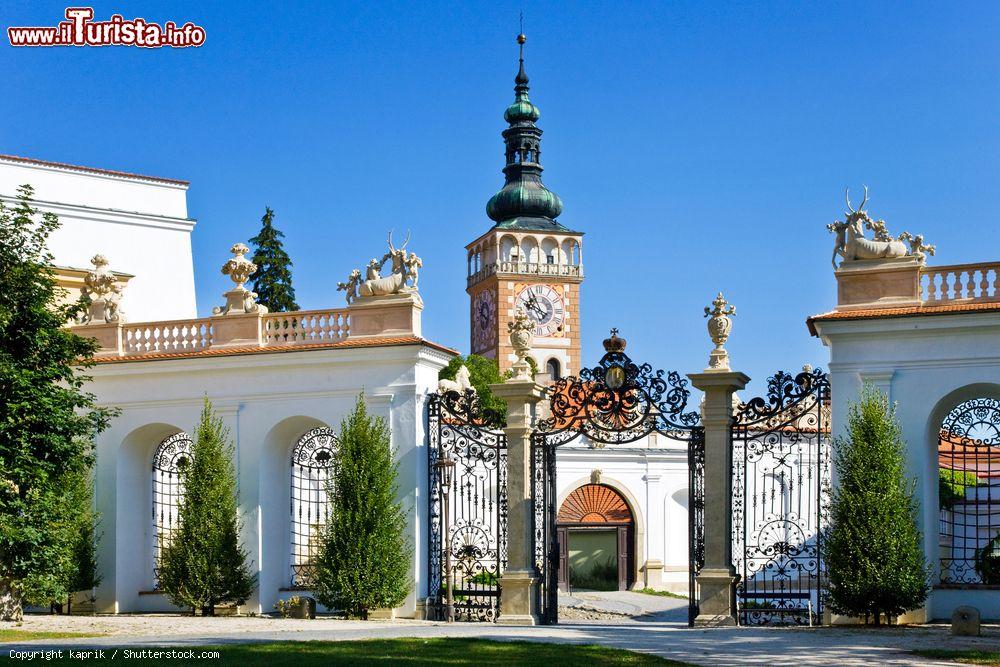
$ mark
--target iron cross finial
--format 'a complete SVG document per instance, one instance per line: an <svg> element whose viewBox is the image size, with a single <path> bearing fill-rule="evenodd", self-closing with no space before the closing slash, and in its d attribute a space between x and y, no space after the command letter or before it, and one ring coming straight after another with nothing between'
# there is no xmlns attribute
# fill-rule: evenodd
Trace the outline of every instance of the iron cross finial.
<svg viewBox="0 0 1000 667"><path fill-rule="evenodd" d="M610 330L611 335L616 337L619 332L619 329L616 327Z"/></svg>

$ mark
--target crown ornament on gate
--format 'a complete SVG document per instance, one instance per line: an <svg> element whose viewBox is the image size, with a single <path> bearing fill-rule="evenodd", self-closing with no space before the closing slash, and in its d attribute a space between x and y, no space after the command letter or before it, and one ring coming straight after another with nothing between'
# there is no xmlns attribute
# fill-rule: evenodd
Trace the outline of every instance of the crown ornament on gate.
<svg viewBox="0 0 1000 667"><path fill-rule="evenodd" d="M710 307L705 307L705 317L710 318L707 324L709 336L715 345L709 356L709 364L705 371L730 371L728 351L724 347L732 328L732 322L730 317L736 315L736 310L734 305L728 303L720 291Z"/></svg>
<svg viewBox="0 0 1000 667"><path fill-rule="evenodd" d="M610 337L605 339L603 342L603 347L607 353L623 353L627 344L627 340L618 336L619 330L618 328L612 328L610 331Z"/></svg>

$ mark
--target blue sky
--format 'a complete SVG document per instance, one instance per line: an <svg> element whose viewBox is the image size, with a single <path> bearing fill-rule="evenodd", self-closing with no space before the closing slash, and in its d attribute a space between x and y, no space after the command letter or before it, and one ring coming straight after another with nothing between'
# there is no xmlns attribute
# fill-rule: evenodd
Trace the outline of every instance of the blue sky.
<svg viewBox="0 0 1000 667"><path fill-rule="evenodd" d="M382 249L387 229L412 230L411 248L424 257L425 335L465 351L469 345L464 245L490 227L484 203L502 185L502 111L512 98L518 12L524 11L532 99L542 110L544 180L566 203L561 222L586 233L582 324L585 358L596 360L609 327L619 326L634 358L687 373L704 367L710 347L701 310L721 288L739 310L729 346L735 365L761 383L771 371L827 362L827 351L806 333L805 318L833 306L832 241L824 226L842 214L844 186L872 188L869 211L896 231L922 232L940 251L933 264L996 260L999 201L997 158L1000 147L1000 3L733 3L497 2L197 3L94 2L96 19L116 12L153 21L192 21L205 27L208 41L199 49L0 49L6 99L0 110L0 152L190 180L189 210L199 222L193 237L200 314L208 314L229 281L218 272L231 243L254 236L265 204L274 208L292 258L299 302L306 309L341 305L335 283ZM63 15L65 2L0 3L4 25L54 25Z"/></svg>

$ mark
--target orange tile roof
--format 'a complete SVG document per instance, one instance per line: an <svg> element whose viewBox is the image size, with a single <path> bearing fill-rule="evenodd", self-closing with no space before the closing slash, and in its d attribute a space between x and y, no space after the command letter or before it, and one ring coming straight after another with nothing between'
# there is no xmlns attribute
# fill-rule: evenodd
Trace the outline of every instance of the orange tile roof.
<svg viewBox="0 0 1000 667"><path fill-rule="evenodd" d="M11 155L0 154L0 160L5 160L37 165L54 167L90 173L135 178L152 181L188 186L190 181L145 175L133 173L70 164Z"/></svg>
<svg viewBox="0 0 1000 667"><path fill-rule="evenodd" d="M401 336L367 339L350 339L341 341L307 344L273 345L263 347L255 345L251 346L222 348L209 348L200 350L176 352L158 352L120 357L106 357L94 358L98 364L161 360L243 355L248 354L263 354L327 349L349 349L375 347L422 345L450 354L459 355L457 351L419 337L411 336Z"/></svg>
<svg viewBox="0 0 1000 667"><path fill-rule="evenodd" d="M991 312L1000 310L1000 301L982 302L947 303L935 305L931 303L917 306L877 308L845 311L833 311L809 317L806 322L812 336L818 336L814 324L816 322L839 320L854 320L954 314L956 313Z"/></svg>

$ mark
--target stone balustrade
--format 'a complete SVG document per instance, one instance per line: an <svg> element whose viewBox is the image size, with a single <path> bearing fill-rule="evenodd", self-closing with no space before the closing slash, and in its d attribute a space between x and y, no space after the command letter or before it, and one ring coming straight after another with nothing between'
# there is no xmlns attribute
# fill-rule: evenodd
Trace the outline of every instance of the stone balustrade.
<svg viewBox="0 0 1000 667"><path fill-rule="evenodd" d="M211 347L213 340L213 329L211 317L201 319L121 324L121 334L122 350L124 355L136 355L160 352L168 353L199 350Z"/></svg>
<svg viewBox="0 0 1000 667"><path fill-rule="evenodd" d="M263 345L306 343L318 343L338 341L349 337L349 309L335 309L333 310L315 310L275 313L269 313L263 316Z"/></svg>
<svg viewBox="0 0 1000 667"><path fill-rule="evenodd" d="M956 302L1000 302L1000 262L980 263L930 267L923 267L920 271L919 287L921 300L924 304L933 305Z"/></svg>
<svg viewBox="0 0 1000 667"><path fill-rule="evenodd" d="M524 274L542 276L551 276L583 278L583 270L581 265L568 264L524 262L516 261L501 261L484 265L480 270L469 276L467 280L469 285L477 283L483 279L497 273L503 273Z"/></svg>
<svg viewBox="0 0 1000 667"><path fill-rule="evenodd" d="M240 353L259 349L336 343L356 339L420 337L422 302L418 293L409 293L357 299L348 308L269 313L241 313L183 320L127 323L94 323L71 327L76 334L96 339L99 345L96 358L122 358L193 353L214 349L231 349Z"/></svg>

